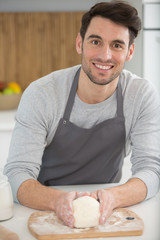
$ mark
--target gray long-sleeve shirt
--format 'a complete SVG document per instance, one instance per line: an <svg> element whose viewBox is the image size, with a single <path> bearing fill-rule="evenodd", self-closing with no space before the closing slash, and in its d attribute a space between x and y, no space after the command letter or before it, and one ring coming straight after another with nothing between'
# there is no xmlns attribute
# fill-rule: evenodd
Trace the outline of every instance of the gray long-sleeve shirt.
<svg viewBox="0 0 160 240"><path fill-rule="evenodd" d="M60 119L63 115L66 104L75 73L80 66L74 66L74 67L54 72L35 81L26 89L23 95L16 114L16 124L12 136L9 155L3 172L8 176L12 189L15 201L17 201L17 192L20 185L27 179L37 179L42 161L43 152L46 146L50 144L53 138ZM142 79L124 69L121 75L121 80L126 133L126 137L125 156L132 150L131 160L132 166L132 176L141 179L146 184L148 192L146 199L150 198L156 194L159 189L160 183L160 104L159 95L149 81ZM87 104L81 101L76 94L75 100L71 114L70 121L79 126L85 128L90 128L106 119L115 117L116 111L116 92L112 96L103 102L96 104Z"/></svg>

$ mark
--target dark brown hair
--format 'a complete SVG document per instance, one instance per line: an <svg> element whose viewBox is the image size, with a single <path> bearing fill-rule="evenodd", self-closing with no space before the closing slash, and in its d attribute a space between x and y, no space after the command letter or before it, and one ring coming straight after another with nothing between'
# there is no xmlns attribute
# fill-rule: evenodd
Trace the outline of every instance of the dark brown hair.
<svg viewBox="0 0 160 240"><path fill-rule="evenodd" d="M141 28L141 19L139 18L137 10L134 7L123 1L115 0L113 0L109 2L103 2L95 4L90 10L83 15L82 19L82 23L80 31L80 33L83 41L88 27L92 18L96 16L100 16L109 19L114 22L120 25L122 25L128 28L129 30L130 38L129 45L131 45L134 41L134 40L137 36Z"/></svg>

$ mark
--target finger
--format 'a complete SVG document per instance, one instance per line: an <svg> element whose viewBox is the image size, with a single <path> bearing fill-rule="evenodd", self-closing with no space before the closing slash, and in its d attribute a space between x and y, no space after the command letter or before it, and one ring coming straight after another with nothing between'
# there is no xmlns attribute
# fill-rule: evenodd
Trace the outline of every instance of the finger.
<svg viewBox="0 0 160 240"><path fill-rule="evenodd" d="M99 200L97 194L99 192L95 191L91 193L90 196L97 200Z"/></svg>
<svg viewBox="0 0 160 240"><path fill-rule="evenodd" d="M69 199L68 198L66 204L61 205L60 212L59 210L60 217L63 221L65 224L66 225L70 227L73 227L74 223L73 211L72 208L69 207L70 203Z"/></svg>
<svg viewBox="0 0 160 240"><path fill-rule="evenodd" d="M64 219L65 224L71 228L75 227L74 226L74 220L73 216L71 216L69 217Z"/></svg>
<svg viewBox="0 0 160 240"><path fill-rule="evenodd" d="M74 190L73 192L69 192L67 198L68 206L71 211L72 213L73 211L73 207L72 203L75 198L76 200L76 196L77 194Z"/></svg>
<svg viewBox="0 0 160 240"><path fill-rule="evenodd" d="M66 193L61 196L57 202L56 211L56 213L59 219L60 219L68 226L73 227L74 221L73 213L72 202L74 198L75 200L76 192L68 192L70 193Z"/></svg>
<svg viewBox="0 0 160 240"><path fill-rule="evenodd" d="M73 191L71 193L70 191L67 195L67 198L70 200L74 200L76 197L77 192Z"/></svg>
<svg viewBox="0 0 160 240"><path fill-rule="evenodd" d="M104 224L106 222L107 218L107 206L106 191L102 189L103 190L98 191L98 198L100 202L100 217L99 222L100 224Z"/></svg>
<svg viewBox="0 0 160 240"><path fill-rule="evenodd" d="M90 193L88 192L77 192L76 194L76 198L77 198L85 196L90 196Z"/></svg>

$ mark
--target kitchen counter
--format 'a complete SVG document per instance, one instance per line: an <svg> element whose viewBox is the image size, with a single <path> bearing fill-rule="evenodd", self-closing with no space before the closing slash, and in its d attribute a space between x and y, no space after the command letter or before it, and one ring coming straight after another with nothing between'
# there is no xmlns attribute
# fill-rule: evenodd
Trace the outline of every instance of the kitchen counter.
<svg viewBox="0 0 160 240"><path fill-rule="evenodd" d="M122 237L100 238L98 239L104 240L102 239L113 240L147 240L159 240L160 238L160 230L159 226L160 218L160 191L155 197L149 200L143 202L134 206L128 207L127 208L135 212L144 221L144 232L142 236ZM9 229L18 234L21 240L35 240L35 239L30 233L27 226L28 219L31 214L38 210L35 210L22 206L18 204L14 204L14 216L12 219L5 221L0 222L0 226L1 225ZM99 185L90 185L68 186L60 186L54 188L70 191L74 190L81 191L93 191L102 188L106 188L111 186L114 184L101 184Z"/></svg>

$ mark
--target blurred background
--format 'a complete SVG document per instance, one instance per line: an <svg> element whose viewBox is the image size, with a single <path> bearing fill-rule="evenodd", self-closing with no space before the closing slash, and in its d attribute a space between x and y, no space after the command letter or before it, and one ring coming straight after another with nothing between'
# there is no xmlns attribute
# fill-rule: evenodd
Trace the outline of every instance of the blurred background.
<svg viewBox="0 0 160 240"><path fill-rule="evenodd" d="M6 82L13 81L19 82L23 90L27 87L30 82L52 71L74 65L75 64L80 63L80 59L75 50L75 38L79 30L80 26L81 17L84 11L87 11L91 6L100 1L96 0L26 0L0 0L0 68L1 76L0 81ZM160 60L160 0L126 0L136 7L142 20L143 28L136 41L136 47L133 60L126 64L126 68L140 76L147 78L154 83L160 93L160 80L159 82L160 70L159 66Z"/></svg>
<svg viewBox="0 0 160 240"><path fill-rule="evenodd" d="M80 56L76 53L75 46L75 38L80 29L81 17L83 13L96 3L102 1L92 0L17 0L0 0L0 87L5 85L6 89L11 82L18 85L16 89L20 95L31 82L55 70L72 66L80 63ZM125 67L136 74L151 81L160 94L160 4L160 0L125 0L136 7L142 20L142 30L135 42L136 46L134 56L131 62L127 63ZM14 125L14 118L17 105L4 109L0 109L0 168L2 169L6 160L8 152L11 135ZM4 94L0 94L0 105L7 102ZM13 104L13 100L7 92L8 98Z"/></svg>

